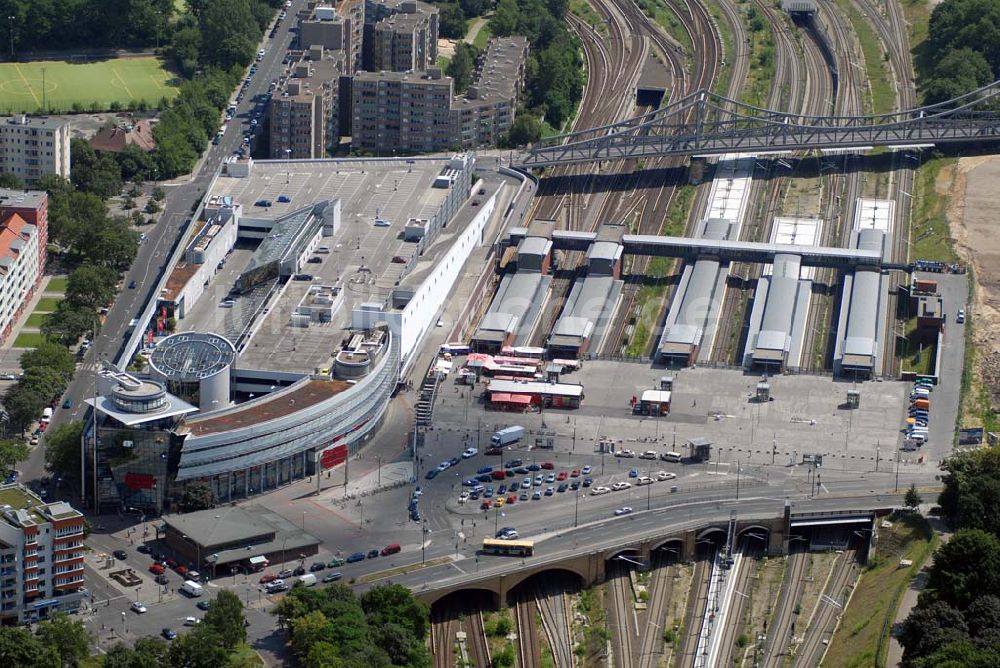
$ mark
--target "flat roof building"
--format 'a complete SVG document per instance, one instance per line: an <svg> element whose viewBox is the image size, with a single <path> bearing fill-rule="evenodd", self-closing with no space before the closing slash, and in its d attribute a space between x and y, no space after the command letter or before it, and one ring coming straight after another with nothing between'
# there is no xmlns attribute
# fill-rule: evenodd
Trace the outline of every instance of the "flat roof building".
<svg viewBox="0 0 1000 668"><path fill-rule="evenodd" d="M290 76L280 81L271 98L269 108L270 156L274 158L299 159L312 159L325 157L329 148L337 142L340 126L340 82L345 66L343 53L332 52L328 56L321 46L310 47L305 57L292 65Z"/></svg>
<svg viewBox="0 0 1000 668"><path fill-rule="evenodd" d="M524 83L524 69L527 57L527 40L522 37L492 39L479 64L475 81L464 96L455 97L452 79L442 75L440 68L430 67L424 71L402 72L359 72L352 81L352 143L354 148L379 153L388 153L393 151L428 152L494 145L513 124L518 98Z"/></svg>
<svg viewBox="0 0 1000 668"><path fill-rule="evenodd" d="M22 114L11 117L0 119L0 173L10 173L20 178L30 185L41 176L53 174L70 179L70 126L67 121L46 117L32 117Z"/></svg>
<svg viewBox="0 0 1000 668"><path fill-rule="evenodd" d="M243 507L234 505L179 515L175 514L163 516L164 540L171 549L196 570L210 573L212 578L230 574L233 570L253 571L250 560L262 557L270 563L293 562L318 553L319 539L264 506L254 505Z"/></svg>
<svg viewBox="0 0 1000 668"><path fill-rule="evenodd" d="M10 335L14 326L31 300L44 277L47 254L47 217L48 195L43 191L20 191L0 189L0 343L4 342Z"/></svg>
<svg viewBox="0 0 1000 668"><path fill-rule="evenodd" d="M326 50L343 54L346 74L351 74L361 69L362 46L365 18L365 0L341 0L340 2L314 5L309 14L299 22L298 46L300 50L307 50L314 46L321 46Z"/></svg>
<svg viewBox="0 0 1000 668"><path fill-rule="evenodd" d="M439 29L439 8L418 0L388 0L383 2L368 2L366 9L365 42L363 52L364 69L371 71L417 71L436 66L438 54L437 44Z"/></svg>
<svg viewBox="0 0 1000 668"><path fill-rule="evenodd" d="M88 595L85 589L84 558L85 519L81 513L64 501L46 503L26 488L15 484L0 486L0 596L0 624L18 625L46 618L56 611L71 612L77 610Z"/></svg>

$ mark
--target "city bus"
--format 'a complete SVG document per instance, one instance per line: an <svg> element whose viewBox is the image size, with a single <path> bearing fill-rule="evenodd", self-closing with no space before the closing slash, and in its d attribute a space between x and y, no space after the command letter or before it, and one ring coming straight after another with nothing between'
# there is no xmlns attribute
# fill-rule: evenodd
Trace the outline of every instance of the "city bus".
<svg viewBox="0 0 1000 668"><path fill-rule="evenodd" d="M534 543L529 540L503 540L488 538L483 539L482 553L506 556L512 556L523 557L532 556Z"/></svg>

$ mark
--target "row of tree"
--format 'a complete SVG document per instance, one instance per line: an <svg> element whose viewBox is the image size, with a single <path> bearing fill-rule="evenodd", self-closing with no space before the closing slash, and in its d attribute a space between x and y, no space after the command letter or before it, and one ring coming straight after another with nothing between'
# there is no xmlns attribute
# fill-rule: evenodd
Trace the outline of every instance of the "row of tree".
<svg viewBox="0 0 1000 668"><path fill-rule="evenodd" d="M246 641L243 606L237 595L227 590L221 590L211 603L200 624L169 643L159 637L144 637L137 640L131 648L120 643L109 650L96 665L106 668L237 668L239 664L234 661L234 651ZM72 619L64 613L56 613L51 620L40 622L34 634L23 628L0 628L0 665L15 667L52 668L74 668L83 664L90 656L91 636L81 621ZM255 659L250 665L258 665Z"/></svg>
<svg viewBox="0 0 1000 668"><path fill-rule="evenodd" d="M18 52L60 50L79 47L88 48L116 48L154 47L169 34L175 7L173 0L0 0L0 16L7 18L4 27L10 29L14 49Z"/></svg>
<svg viewBox="0 0 1000 668"><path fill-rule="evenodd" d="M409 590L399 585L378 586L357 597L348 586L338 585L322 589L308 588L297 585L272 609L279 619L280 626L289 632L289 644L302 665L312 668L387 668L391 666L406 666L412 668L429 668L432 663L425 641L429 628L429 611L425 605L415 600Z"/></svg>
<svg viewBox="0 0 1000 668"><path fill-rule="evenodd" d="M942 102L992 82L1000 76L1000 3L995 0L945 0L934 7L929 20L927 39L919 48L915 62L926 104Z"/></svg>
<svg viewBox="0 0 1000 668"><path fill-rule="evenodd" d="M22 354L20 362L22 374L18 381L7 391L3 404L13 425L17 428L23 430L34 420L40 416L44 408L59 398L63 393L75 370L74 358L64 346L52 341L43 341L37 347Z"/></svg>
<svg viewBox="0 0 1000 668"><path fill-rule="evenodd" d="M904 663L908 668L969 667L1000 666L1000 450L992 448L956 455L945 463L944 490L938 499L943 516L956 531L950 539L937 550L929 570L927 586L903 626L900 641L904 648Z"/></svg>
<svg viewBox="0 0 1000 668"><path fill-rule="evenodd" d="M541 134L543 120L556 129L560 128L569 120L582 96L585 80L580 42L568 29L565 22L568 0L500 0L489 25L492 34L498 36L525 35L530 42L530 53L526 68L526 89L524 105L508 139L511 145L523 144L527 141L536 141Z"/></svg>

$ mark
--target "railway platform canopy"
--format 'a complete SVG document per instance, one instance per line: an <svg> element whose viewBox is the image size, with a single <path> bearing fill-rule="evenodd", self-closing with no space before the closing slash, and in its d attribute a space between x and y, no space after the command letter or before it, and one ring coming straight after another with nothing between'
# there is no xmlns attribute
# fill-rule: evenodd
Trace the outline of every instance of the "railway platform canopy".
<svg viewBox="0 0 1000 668"><path fill-rule="evenodd" d="M802 266L847 269L865 266L879 269L883 263L883 252L863 248L845 248L756 242L736 240L626 234L622 238L623 254L663 257L674 257L696 260L701 257L711 257L721 261L759 263L773 263L779 254L798 255ZM597 233L573 232L558 230L552 233L552 246L553 250L586 251L597 241ZM526 233L525 227L510 228L508 238L511 243L518 243Z"/></svg>

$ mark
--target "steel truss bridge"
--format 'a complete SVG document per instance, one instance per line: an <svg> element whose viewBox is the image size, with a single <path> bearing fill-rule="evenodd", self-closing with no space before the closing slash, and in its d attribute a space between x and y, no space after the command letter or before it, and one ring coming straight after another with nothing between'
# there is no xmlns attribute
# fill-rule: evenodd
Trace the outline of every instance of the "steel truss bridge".
<svg viewBox="0 0 1000 668"><path fill-rule="evenodd" d="M623 122L548 138L537 143L525 153L519 167L527 168L600 161L690 155L714 155L734 153L762 154L810 150L863 149L880 146L901 147L937 144L991 142L1000 140L1000 85L999 81L948 101L895 113L861 116L805 116L759 108L702 89L656 111Z"/></svg>

